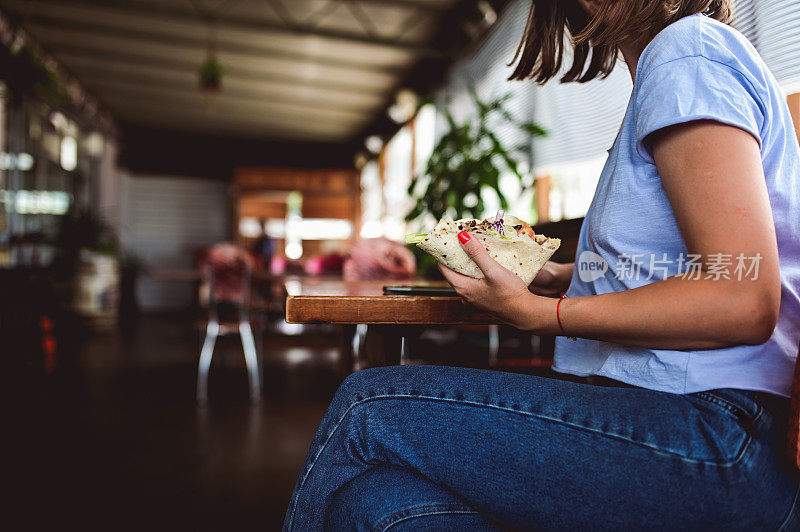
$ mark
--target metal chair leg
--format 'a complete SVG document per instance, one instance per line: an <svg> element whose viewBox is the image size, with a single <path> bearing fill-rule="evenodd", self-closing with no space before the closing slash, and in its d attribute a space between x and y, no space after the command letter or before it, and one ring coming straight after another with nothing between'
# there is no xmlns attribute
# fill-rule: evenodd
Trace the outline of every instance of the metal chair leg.
<svg viewBox="0 0 800 532"><path fill-rule="evenodd" d="M207 382L216 339L219 333L219 324L214 321L209 321L207 327L206 335L201 352L198 369L197 392L197 402L202 405L207 402Z"/></svg>
<svg viewBox="0 0 800 532"><path fill-rule="evenodd" d="M490 366L496 365L498 358L500 341L499 343L499 326L495 324L491 324L489 327L489 362Z"/></svg>
<svg viewBox="0 0 800 532"><path fill-rule="evenodd" d="M259 371L258 366L258 358L253 335L249 322L242 320L239 324L239 330L244 352L245 359L250 381L250 392L251 402L256 403L260 402L261 397Z"/></svg>
<svg viewBox="0 0 800 532"><path fill-rule="evenodd" d="M258 368L258 380L260 384L264 382L265 354L264 351L264 341L263 326L257 326L255 332L255 339L256 343L255 346L257 354Z"/></svg>
<svg viewBox="0 0 800 532"><path fill-rule="evenodd" d="M355 333L352 341L353 363L352 371L357 371L362 369L367 365L363 359L363 350L366 339L366 335L368 330L368 324L357 324Z"/></svg>
<svg viewBox="0 0 800 532"><path fill-rule="evenodd" d="M400 354L400 358L399 365L406 365L408 362L408 356L407 339L406 335L402 335L401 338Z"/></svg>

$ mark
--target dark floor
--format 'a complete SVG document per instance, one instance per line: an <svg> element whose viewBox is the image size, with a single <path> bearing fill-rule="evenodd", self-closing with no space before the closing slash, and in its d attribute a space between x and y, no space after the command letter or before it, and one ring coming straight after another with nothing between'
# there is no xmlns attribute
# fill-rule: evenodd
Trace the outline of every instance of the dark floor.
<svg viewBox="0 0 800 532"><path fill-rule="evenodd" d="M130 331L94 336L80 343L73 361L62 363L55 374L27 385L23 396L31 401L16 407L22 421L12 440L18 445L13 456L21 473L15 487L19 502L26 502L25 515L29 525L77 521L91 528L177 528L181 530L238 529L255 524L261 530L278 530L295 480L313 434L341 378L336 335L265 338L264 400L260 406L250 406L240 347L235 336L219 340L209 384L210 406L199 410L194 400L199 334L190 322L174 316L142 317Z"/></svg>
<svg viewBox="0 0 800 532"><path fill-rule="evenodd" d="M238 530L256 526L260 530L279 529L295 481L311 440L328 404L345 373L340 356L342 337L337 328L305 330L300 337L273 332L264 338L264 398L260 406L250 406L241 347L236 336L219 339L209 382L209 406L199 410L194 400L196 371L201 337L194 321L180 316L143 316L126 328L109 333L88 335L70 346L60 345L55 371L49 375L41 369L29 368L21 379L8 372L11 410L16 417L6 441L11 441L9 485L13 486L12 509L21 510L29 529L44 529L44 525L79 523L84 529L215 530ZM414 353L437 353L439 364L481 366L487 363L486 332L463 330L455 338L452 330L426 329L412 345ZM530 351L530 341L510 336L503 343L506 352Z"/></svg>

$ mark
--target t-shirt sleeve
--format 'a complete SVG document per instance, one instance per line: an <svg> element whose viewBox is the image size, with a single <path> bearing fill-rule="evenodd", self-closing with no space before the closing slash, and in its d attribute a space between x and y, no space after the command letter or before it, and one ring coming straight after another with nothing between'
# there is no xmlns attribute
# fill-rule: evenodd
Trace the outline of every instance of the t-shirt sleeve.
<svg viewBox="0 0 800 532"><path fill-rule="evenodd" d="M679 58L660 65L645 73L635 98L636 114L635 124L636 132L636 148L639 155L653 164L652 150L646 140L647 136L661 128L697 120L713 120L740 128L750 133L761 144L761 131L764 119L763 105L752 85L744 75L737 70L726 65L700 56Z"/></svg>

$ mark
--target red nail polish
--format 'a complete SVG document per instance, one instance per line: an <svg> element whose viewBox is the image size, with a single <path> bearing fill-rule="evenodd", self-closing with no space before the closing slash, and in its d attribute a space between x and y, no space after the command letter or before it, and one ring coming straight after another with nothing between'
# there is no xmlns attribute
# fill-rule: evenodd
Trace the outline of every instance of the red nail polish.
<svg viewBox="0 0 800 532"><path fill-rule="evenodd" d="M462 231L458 233L458 237L461 243L465 244L470 241L472 237L466 232Z"/></svg>

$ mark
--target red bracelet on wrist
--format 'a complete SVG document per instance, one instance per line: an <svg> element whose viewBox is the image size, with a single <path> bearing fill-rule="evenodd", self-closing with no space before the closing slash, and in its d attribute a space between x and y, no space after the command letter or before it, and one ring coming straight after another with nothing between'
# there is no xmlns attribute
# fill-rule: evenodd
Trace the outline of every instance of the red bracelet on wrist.
<svg viewBox="0 0 800 532"><path fill-rule="evenodd" d="M563 336L564 336L571 340L576 341L576 337L569 337L566 333L563 327L560 317L560 305L563 300L568 297L566 293L562 292L558 301L556 311L558 324Z"/></svg>

